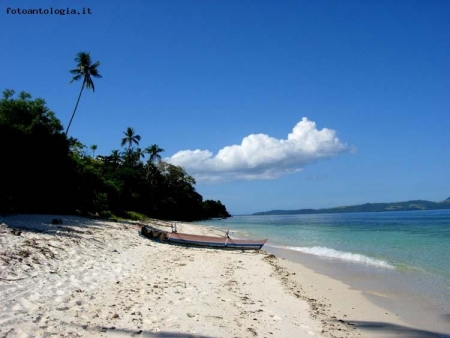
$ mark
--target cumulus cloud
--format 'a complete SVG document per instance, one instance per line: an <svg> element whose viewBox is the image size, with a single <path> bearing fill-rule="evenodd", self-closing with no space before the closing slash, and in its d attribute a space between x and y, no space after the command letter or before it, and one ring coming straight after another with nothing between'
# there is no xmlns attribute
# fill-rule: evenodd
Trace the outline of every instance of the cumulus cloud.
<svg viewBox="0 0 450 338"><path fill-rule="evenodd" d="M236 180L274 179L287 174L299 172L307 165L322 159L329 158L348 151L348 146L337 138L336 131L325 128L318 130L315 123L304 117L287 136L287 139L279 139L263 134L252 134L243 138L241 144L223 147L215 156L210 150L183 150L176 153L165 161L182 167L199 182L204 181L212 182Z"/></svg>

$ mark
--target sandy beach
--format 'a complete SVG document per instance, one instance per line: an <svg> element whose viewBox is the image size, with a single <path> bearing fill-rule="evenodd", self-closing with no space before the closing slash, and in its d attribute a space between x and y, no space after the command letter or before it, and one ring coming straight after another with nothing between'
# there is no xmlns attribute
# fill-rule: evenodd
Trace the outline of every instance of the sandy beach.
<svg viewBox="0 0 450 338"><path fill-rule="evenodd" d="M178 246L152 241L140 235L140 225L136 222L116 222L70 216L40 215L14 215L0 217L0 337L274 337L433 337L432 333L419 330L401 321L398 315L373 304L361 293L334 279L315 273L303 266L262 251L236 251ZM179 232L224 236L223 232L194 224L177 223ZM171 223L153 220L148 224L164 227ZM54 218L62 219L62 224L51 224Z"/></svg>

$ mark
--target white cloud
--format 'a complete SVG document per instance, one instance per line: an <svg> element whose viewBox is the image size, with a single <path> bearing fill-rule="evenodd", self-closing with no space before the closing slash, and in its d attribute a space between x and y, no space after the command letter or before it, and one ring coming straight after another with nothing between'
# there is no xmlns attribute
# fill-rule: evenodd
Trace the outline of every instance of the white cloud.
<svg viewBox="0 0 450 338"><path fill-rule="evenodd" d="M301 171L305 165L349 151L348 146L337 138L334 130L325 128L318 130L315 123L304 117L287 136L287 139L277 139L264 134L254 134L244 137L241 144L223 147L215 156L210 150L187 150L179 151L171 157L164 160L168 162L182 167L198 181L207 181L212 182L236 180L274 179L284 175Z"/></svg>

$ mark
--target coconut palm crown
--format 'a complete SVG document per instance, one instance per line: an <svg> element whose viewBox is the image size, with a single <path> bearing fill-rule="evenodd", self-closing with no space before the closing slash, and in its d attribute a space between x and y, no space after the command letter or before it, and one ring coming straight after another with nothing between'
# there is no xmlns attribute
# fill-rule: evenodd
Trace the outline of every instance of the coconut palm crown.
<svg viewBox="0 0 450 338"><path fill-rule="evenodd" d="M130 149L133 145L134 144L139 145L139 141L141 140L141 136L140 135L136 135L134 129L130 127L128 127L126 131L122 133L126 136L123 139L122 137L121 146L128 144L128 149Z"/></svg>
<svg viewBox="0 0 450 338"><path fill-rule="evenodd" d="M157 162L161 161L161 155L158 154L165 151L163 150L165 149L160 148L156 143L145 149L144 152L150 155L149 158L148 162L150 163L154 163L156 160Z"/></svg>

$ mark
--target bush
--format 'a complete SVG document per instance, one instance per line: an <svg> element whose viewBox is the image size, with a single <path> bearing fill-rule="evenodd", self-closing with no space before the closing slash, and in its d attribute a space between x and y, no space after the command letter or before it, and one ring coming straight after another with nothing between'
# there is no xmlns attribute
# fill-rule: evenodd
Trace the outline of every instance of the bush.
<svg viewBox="0 0 450 338"><path fill-rule="evenodd" d="M103 211L102 211L99 213L100 217L109 219L109 218L113 217L113 215L111 211L107 210Z"/></svg>
<svg viewBox="0 0 450 338"><path fill-rule="evenodd" d="M129 212L125 212L127 216L127 218L138 221L144 220L144 219L148 218L147 216L141 213L136 212L132 211L127 211Z"/></svg>

